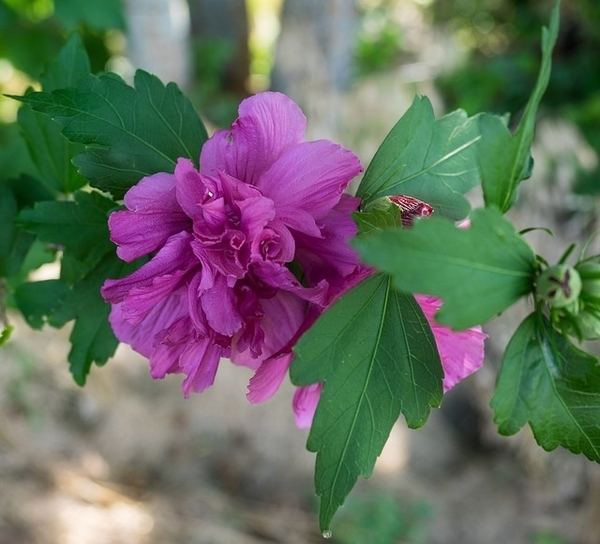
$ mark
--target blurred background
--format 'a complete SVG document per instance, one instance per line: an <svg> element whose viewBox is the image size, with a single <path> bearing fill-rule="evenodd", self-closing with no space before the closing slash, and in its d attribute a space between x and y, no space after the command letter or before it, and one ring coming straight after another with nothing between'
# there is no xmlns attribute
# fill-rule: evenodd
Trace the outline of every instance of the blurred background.
<svg viewBox="0 0 600 544"><path fill-rule="evenodd" d="M473 114L483 110L520 115L535 80L539 59L540 27L548 20L551 2L543 0L69 0L0 0L0 93L19 94L35 82L71 32L81 32L95 70L112 70L129 79L138 66L181 84L211 128L226 126L235 118L237 104L245 95L267 89L282 90L300 103L308 117L310 137L331 138L354 149L366 165L387 132L419 92L430 96L439 114L461 107ZM224 362L212 390L184 402L176 378L154 383L147 373L146 362L122 346L105 369L94 369L84 390L73 385L66 364L68 330L31 332L15 312L8 314L17 331L0 353L0 544L295 544L319 542L312 483L313 456L304 450L306 432L295 429L290 408L292 387L284 387L267 406L248 406L244 396L248 373ZM370 480L360 482L335 522L332 542L343 544L429 543L434 544L598 544L600 540L600 467L560 450L548 455L536 446L528 429L509 439L497 436L488 406L502 349L526 309L517 306L485 328L490 335L485 368L451 392L424 428L413 432L398 422ZM538 251L553 261L571 241L584 241L599 228L600 178L600 3L596 0L563 0L561 31L549 89L543 102L534 150L536 169L511 217L517 225L551 227L555 237L539 232L528 235ZM28 156L14 125L18 103L0 96L0 177L7 179ZM55 276L53 265L45 265L34 279Z"/></svg>

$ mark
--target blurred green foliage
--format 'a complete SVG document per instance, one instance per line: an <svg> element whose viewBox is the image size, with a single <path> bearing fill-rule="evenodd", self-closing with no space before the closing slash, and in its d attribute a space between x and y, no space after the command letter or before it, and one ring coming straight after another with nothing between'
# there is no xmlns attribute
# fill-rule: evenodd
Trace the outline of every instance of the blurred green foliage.
<svg viewBox="0 0 600 544"><path fill-rule="evenodd" d="M93 70L103 70L110 54L106 45L106 33L112 29L124 30L124 18L120 0L0 0L0 59L6 59L16 68L34 79L38 78L44 67L55 57L71 31L77 30L82 36L85 45L91 56Z"/></svg>
<svg viewBox="0 0 600 544"><path fill-rule="evenodd" d="M196 101L203 105L203 112L211 123L219 127L229 126L236 116L240 96L232 92L225 90L226 71L235 54L234 44L229 40L197 39L194 45L193 57L194 73L194 84L192 93Z"/></svg>
<svg viewBox="0 0 600 544"><path fill-rule="evenodd" d="M401 28L390 15L390 11L393 7L393 3L386 1L369 8L364 8L361 14L361 25L355 51L355 59L358 76L365 76L378 71L385 70L397 62L399 56L403 51L403 37Z"/></svg>
<svg viewBox="0 0 600 544"><path fill-rule="evenodd" d="M472 113L488 109L501 114L507 112L520 113L527 100L529 90L535 81L539 55L539 27L543 24L552 5L552 0L457 0L451 3L438 0L429 7L433 22L446 28L457 36L468 49L468 53L459 67L441 77L437 82L449 109L461 107ZM571 0L562 2L561 34L554 54L552 75L542 108L575 123L591 146L600 154L600 32L600 2L596 0ZM579 192L594 193L600 192L600 171L595 171L577 183Z"/></svg>
<svg viewBox="0 0 600 544"><path fill-rule="evenodd" d="M345 507L340 511L333 534L333 541L337 544L397 544L401 543L414 544L421 544L428 541L429 533L429 522L432 516L432 507L424 501L413 501L401 500L389 493L383 492L370 492L368 496L355 495L349 498Z"/></svg>

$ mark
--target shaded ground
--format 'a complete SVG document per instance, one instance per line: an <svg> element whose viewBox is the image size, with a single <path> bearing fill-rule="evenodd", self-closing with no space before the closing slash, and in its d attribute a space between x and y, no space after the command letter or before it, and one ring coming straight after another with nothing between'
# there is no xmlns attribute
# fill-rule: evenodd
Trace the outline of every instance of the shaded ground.
<svg viewBox="0 0 600 544"><path fill-rule="evenodd" d="M31 333L16 319L18 332L11 344L0 355L0 544L239 544L269 542L286 544L318 542L312 494L312 455L304 450L305 434L294 428L289 407L290 391L287 387L268 406L250 407L243 397L247 372L224 361L214 389L184 402L176 379L153 383L146 373L145 362L125 348L119 350L117 358L104 369L94 371L85 390L72 385L63 357L68 348L65 333ZM483 544L555 542L540 539L541 533L564 537L556 542L596 542L600 494L600 468L562 452L549 455L531 447L528 432L511 441L509 449L465 410L464 400L483 392L492 372L484 372L448 398L444 412L435 414L424 429L411 432L398 425L378 464L374 478L359 485L358 492L340 517L333 542L360 542L361 521L369 502L377 501L388 514L369 520L380 536L393 524L388 518L402 521L408 540L378 540L373 542L413 542ZM483 442L470 429L483 429ZM394 497L391 507L384 498Z"/></svg>

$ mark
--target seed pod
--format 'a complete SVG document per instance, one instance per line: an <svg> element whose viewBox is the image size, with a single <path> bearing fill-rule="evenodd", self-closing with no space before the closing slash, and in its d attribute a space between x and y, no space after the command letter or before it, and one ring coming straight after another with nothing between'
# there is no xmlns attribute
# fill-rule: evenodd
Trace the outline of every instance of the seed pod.
<svg viewBox="0 0 600 544"><path fill-rule="evenodd" d="M567 265L557 265L548 268L541 274L537 282L536 295L538 299L546 303L552 308L573 308L573 305L577 300L581 291L581 279L578 273L574 268Z"/></svg>
<svg viewBox="0 0 600 544"><path fill-rule="evenodd" d="M600 303L600 256L596 256L580 262L576 265L576 269L579 274L582 281L582 291L581 295L584 300Z"/></svg>

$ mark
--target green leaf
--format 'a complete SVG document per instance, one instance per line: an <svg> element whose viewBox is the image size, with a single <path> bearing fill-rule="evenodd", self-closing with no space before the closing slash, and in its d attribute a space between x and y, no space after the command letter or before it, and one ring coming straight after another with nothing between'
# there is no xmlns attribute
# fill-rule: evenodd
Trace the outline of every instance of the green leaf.
<svg viewBox="0 0 600 544"><path fill-rule="evenodd" d="M55 6L55 17L68 29L72 29L82 24L86 25L97 30L116 29L125 30L125 20L121 0L86 0L83 2L80 0L54 0Z"/></svg>
<svg viewBox="0 0 600 544"><path fill-rule="evenodd" d="M48 67L45 72L40 78L40 82L44 91L49 92L62 88L75 87L91 73L91 68L89 58L78 34L74 34L61 50L56 58Z"/></svg>
<svg viewBox="0 0 600 544"><path fill-rule="evenodd" d="M83 280L76 284L62 309L55 314L55 319L66 319L72 315L75 321L70 337L72 347L68 356L71 374L78 385L84 385L93 362L100 367L113 355L118 345L118 341L112 331L108 318L110 311L110 305L103 300L100 294L100 289L106 278L118 278L134 269L135 265L124 263L112 255L107 255Z"/></svg>
<svg viewBox="0 0 600 544"><path fill-rule="evenodd" d="M32 160L37 170L36 177L41 180L50 191L67 193L72 192L86 184L86 180L80 176L71 161L74 156L80 154L84 149L83 144L70 142L62 135L60 125L41 113L33 111L25 105L19 109L18 122ZM41 80L44 91L48 92L63 87L75 86L90 74L90 65L89 60L78 35L74 35L61 50L57 58L48 68Z"/></svg>
<svg viewBox="0 0 600 544"><path fill-rule="evenodd" d="M482 114L479 119L479 129L482 137L479 145L478 156L485 202L487 206L495 206L505 213L513 204L519 183L528 176L530 161L530 150L534 135L536 114L543 95L548 85L551 71L551 55L558 36L560 11L558 0L553 10L549 28L542 29L542 60L537 82L514 135L509 130L502 118L489 114Z"/></svg>
<svg viewBox="0 0 600 544"><path fill-rule="evenodd" d="M328 529L332 518L354 485L359 475L369 476L395 422L402 411L410 427L419 427L425 423L431 408L439 405L442 398L442 368L432 332L414 297L393 291L389 277L378 275L368 279L341 298L321 316L295 347L295 359L291 368L291 379L297 386L325 382L306 448L317 453L315 476L317 494L321 497L320 524L323 531Z"/></svg>
<svg viewBox="0 0 600 544"><path fill-rule="evenodd" d="M544 317L538 314L531 314L520 326L512 338L505 352L495 393L491 403L500 434L513 435L528 421L538 443L549 452L560 445L575 453L582 453L590 459L600 463L600 364L596 358L572 345L569 340L554 330Z"/></svg>
<svg viewBox="0 0 600 544"><path fill-rule="evenodd" d="M47 280L44 281L24 283L18 286L14 294L16 305L29 325L35 329L40 329L47 323L55 327L59 327L64 325L64 320L54 318L55 312L62 307L70 292L68 285L60 280Z"/></svg>
<svg viewBox="0 0 600 544"><path fill-rule="evenodd" d="M28 104L35 110L45 113L62 125L64 134L70 141L86 144L86 151L75 158L74 162L83 176L89 179L91 184L120 198L129 188L143 177L158 172L172 172L179 157L188 157L197 163L201 147L207 136L205 128L191 104L174 83L170 83L165 87L158 78L138 69L134 89L113 73L90 77L76 88L56 90L51 93L32 93L16 98Z"/></svg>
<svg viewBox="0 0 600 544"><path fill-rule="evenodd" d="M364 211L357 212L353 214L353 218L361 235L379 231L388 228L400 227L402 224L402 218L401 211L399 207L388 202L379 204Z"/></svg>
<svg viewBox="0 0 600 544"><path fill-rule="evenodd" d="M26 255L35 238L32 235L23 231L14 222L18 212L18 205L16 197L9 187L0 184L0 277L7 277L18 273L22 265Z"/></svg>
<svg viewBox="0 0 600 544"><path fill-rule="evenodd" d="M0 347L6 343L9 339L12 332L13 328L8 321L6 313L6 298L7 292L5 283L0 277Z"/></svg>
<svg viewBox="0 0 600 544"><path fill-rule="evenodd" d="M18 121L32 160L39 173L36 177L52 192L70 193L85 185L87 181L78 174L77 170L71 161L73 157L83 151L84 145L69 142L62 134L59 125L41 113L32 111L29 107L24 106L19 109Z"/></svg>
<svg viewBox="0 0 600 544"><path fill-rule="evenodd" d="M106 253L112 252L114 248L109 239L107 220L108 212L116 206L112 201L95 192L77 192L75 196L75 201L53 201L36 203L33 209L23 210L19 215L19 220L25 229L37 235L39 239L45 242L60 245L77 259L85 263L89 269L96 265Z"/></svg>
<svg viewBox="0 0 600 544"><path fill-rule="evenodd" d="M435 319L456 329L463 329L483 323L504 310L521 297L532 291L536 264L535 254L530 247L496 209L477 209L473 214L471 228L460 229L447 219L433 217L419 221L413 228L388 230L358 238L354 241L354 245L367 263L393 276L395 284L403 292L420 293L440 296L445 302Z"/></svg>
<svg viewBox="0 0 600 544"><path fill-rule="evenodd" d="M400 194L414 196L432 205L438 214L455 219L465 218L469 211L469 203L462 195L480 182L476 152L476 144L480 138L477 119L468 117L464 111L458 110L436 120L429 99L425 97L416 97L412 105L392 129L374 156L356 193L368 204L379 197Z"/></svg>

